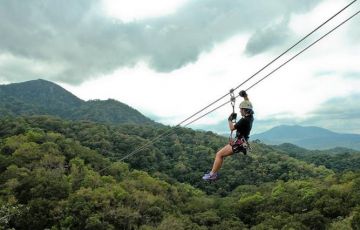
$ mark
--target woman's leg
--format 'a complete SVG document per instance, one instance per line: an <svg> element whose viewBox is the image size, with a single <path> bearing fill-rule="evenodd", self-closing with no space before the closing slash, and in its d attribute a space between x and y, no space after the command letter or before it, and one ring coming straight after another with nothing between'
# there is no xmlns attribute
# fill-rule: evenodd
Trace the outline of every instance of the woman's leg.
<svg viewBox="0 0 360 230"><path fill-rule="evenodd" d="M212 174L218 172L221 167L223 162L223 158L227 156L232 155L233 153L231 145L230 146L229 144L225 146L216 153L215 159L212 170L211 171Z"/></svg>

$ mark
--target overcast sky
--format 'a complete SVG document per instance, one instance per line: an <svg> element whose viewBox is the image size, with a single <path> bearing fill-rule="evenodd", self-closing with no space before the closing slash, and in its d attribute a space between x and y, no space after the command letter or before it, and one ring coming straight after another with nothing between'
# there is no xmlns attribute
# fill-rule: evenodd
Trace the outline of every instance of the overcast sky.
<svg viewBox="0 0 360 230"><path fill-rule="evenodd" d="M176 124L237 86L297 41L350 2L350 0L260 0L256 1L242 0L157 0L148 1L134 0L79 0L75 1L1 0L0 15L0 85L42 78L59 84L83 100L113 98L129 105L156 121L171 125ZM286 124L313 125L344 133L360 133L360 14L248 92L254 106L255 118L253 133L264 131L276 125ZM360 2L355 2L349 9L269 68L244 85L245 89L352 14L360 9ZM232 109L229 105L196 122L192 127L221 132L227 132L226 120Z"/></svg>

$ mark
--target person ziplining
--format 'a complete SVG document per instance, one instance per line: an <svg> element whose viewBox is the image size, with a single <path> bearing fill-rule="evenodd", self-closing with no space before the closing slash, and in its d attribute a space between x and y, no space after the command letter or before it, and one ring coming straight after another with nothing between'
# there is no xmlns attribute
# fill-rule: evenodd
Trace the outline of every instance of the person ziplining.
<svg viewBox="0 0 360 230"><path fill-rule="evenodd" d="M254 119L253 114L254 114L253 107L245 90L241 90L239 94L244 100L240 103L239 107L242 118L237 122L236 121L237 114L234 111L235 98L233 95L231 100L233 108L233 113L229 116L228 121L229 129L231 130L231 134L229 139L229 143L221 149L216 153L215 158L211 172L205 174L202 178L207 181L212 181L218 179L218 172L222 165L224 158L233 154L241 152L245 155L247 154L248 146L249 146L248 141L250 133ZM232 139L232 131L236 130L235 140Z"/></svg>

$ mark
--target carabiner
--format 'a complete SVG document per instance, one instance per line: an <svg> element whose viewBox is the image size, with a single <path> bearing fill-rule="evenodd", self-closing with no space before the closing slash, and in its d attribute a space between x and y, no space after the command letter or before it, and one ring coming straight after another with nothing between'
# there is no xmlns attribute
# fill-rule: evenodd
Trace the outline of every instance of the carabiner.
<svg viewBox="0 0 360 230"><path fill-rule="evenodd" d="M234 89L231 89L230 92L230 96L231 98L230 99L231 105L233 109L233 113L235 113L235 106L236 98L234 94Z"/></svg>

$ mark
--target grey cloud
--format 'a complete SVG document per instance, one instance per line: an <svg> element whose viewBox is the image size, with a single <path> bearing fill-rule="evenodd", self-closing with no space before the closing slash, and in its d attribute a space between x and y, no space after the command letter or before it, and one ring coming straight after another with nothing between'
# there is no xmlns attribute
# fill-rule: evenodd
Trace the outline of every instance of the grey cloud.
<svg viewBox="0 0 360 230"><path fill-rule="evenodd" d="M329 78L333 77L337 77L340 76L344 79L355 80L360 80L360 72L354 71L338 71L326 70L322 70L315 73L315 76L319 78L325 78L329 80Z"/></svg>
<svg viewBox="0 0 360 230"><path fill-rule="evenodd" d="M319 108L312 113L312 116L316 118L322 117L323 119L336 120L344 119L349 120L356 119L360 119L360 94L357 94L346 97L336 98L329 100L321 105Z"/></svg>
<svg viewBox="0 0 360 230"><path fill-rule="evenodd" d="M248 53L253 54L266 50L270 47L281 44L286 37L279 34L287 34L287 25L286 21L272 27L274 20L295 13L306 12L322 0L276 0L270 1L264 0L253 2L242 0L214 0L192 1L172 15L155 19L138 21L125 24L105 16L101 10L99 0L90 0L64 1L60 0L46 1L31 1L13 0L11 1L2 1L0 9L0 62L9 55L15 57L6 61L10 64L6 67L0 63L0 79L10 81L43 77L52 80L76 84L80 83L89 78L109 73L122 66L131 66L140 61L146 61L155 71L167 72L172 71L196 60L201 53L211 50L213 46L239 33L256 31L248 45ZM18 65L18 61L23 59L21 68L12 72L10 67ZM55 71L46 71L53 68ZM278 35L275 30L280 30Z"/></svg>
<svg viewBox="0 0 360 230"><path fill-rule="evenodd" d="M360 77L360 72L348 72L344 74L344 76L343 74L344 78L353 79L358 79L359 81Z"/></svg>
<svg viewBox="0 0 360 230"><path fill-rule="evenodd" d="M246 46L246 53L249 55L255 55L263 52L273 47L278 46L282 44L288 40L291 36L291 32L288 27L288 18L284 18L281 22L271 26L260 29L253 34L250 38Z"/></svg>
<svg viewBox="0 0 360 230"><path fill-rule="evenodd" d="M325 77L332 76L336 74L338 74L338 72L330 70L321 70L315 73L316 78L317 77Z"/></svg>
<svg viewBox="0 0 360 230"><path fill-rule="evenodd" d="M211 50L214 44L221 42L232 36L242 32L246 32L250 33L255 30L260 31L268 25L273 23L273 21L295 12L299 13L307 10L312 7L320 1L310 0L300 2L291 0L285 1L267 1L263 0L252 3L242 0L225 0L221 1L213 0L205 1L194 1L182 9L174 16L153 21L153 24L157 27L157 31L162 31L151 38L155 37L154 46L150 48L150 53L157 53L152 56L151 62L156 70L161 71L171 71L197 59L200 53ZM266 50L268 46L276 45L273 43L261 43L266 38L270 38L271 35L259 38L257 43L252 45L252 49L257 49L258 44L262 46L261 50ZM287 31L281 27L287 27L287 21L285 20L279 25L282 35ZM275 39L271 38L273 41L280 38L278 35ZM163 48L158 51L158 47ZM273 31L276 28L272 27Z"/></svg>
<svg viewBox="0 0 360 230"><path fill-rule="evenodd" d="M357 45L359 44L360 36L360 28L359 24L360 20L360 16L359 14L348 23L349 24L348 28L349 28L348 32L349 36L347 36L348 42L351 42L349 43ZM359 10L360 4L360 2L356 2L355 4L354 2L353 8ZM357 11L353 11L354 13Z"/></svg>

